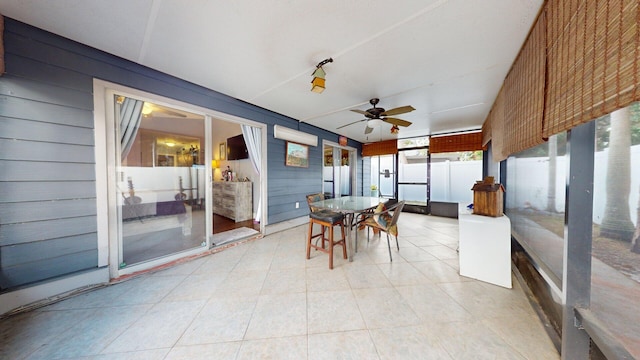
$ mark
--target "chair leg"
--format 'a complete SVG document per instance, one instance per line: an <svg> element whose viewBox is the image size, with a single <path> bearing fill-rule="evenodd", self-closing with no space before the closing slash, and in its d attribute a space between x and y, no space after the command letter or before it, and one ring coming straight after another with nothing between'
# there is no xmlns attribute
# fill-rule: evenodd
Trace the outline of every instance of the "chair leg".
<svg viewBox="0 0 640 360"><path fill-rule="evenodd" d="M343 254L343 258L347 260L346 240L347 242L345 232L344 225L341 225L342 242ZM357 245L356 246L357 248Z"/></svg>
<svg viewBox="0 0 640 360"><path fill-rule="evenodd" d="M309 224L309 232L307 242L307 250L306 259L310 259L310 252L312 240L313 222L310 221Z"/></svg>
<svg viewBox="0 0 640 360"><path fill-rule="evenodd" d="M398 240L397 236L395 236L396 240L397 249L399 252L399 247Z"/></svg>
<svg viewBox="0 0 640 360"><path fill-rule="evenodd" d="M333 228L331 226L329 236L329 269L333 269L333 262L334 236Z"/></svg>
<svg viewBox="0 0 640 360"><path fill-rule="evenodd" d="M388 232L386 235L387 237L388 249L390 258L390 262L392 262L392 257L390 247L390 240Z"/></svg>

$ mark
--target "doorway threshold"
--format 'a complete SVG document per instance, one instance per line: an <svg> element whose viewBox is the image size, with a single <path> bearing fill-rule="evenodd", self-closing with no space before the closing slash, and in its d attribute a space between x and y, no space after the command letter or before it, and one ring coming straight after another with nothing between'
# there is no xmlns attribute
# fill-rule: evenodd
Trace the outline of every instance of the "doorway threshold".
<svg viewBox="0 0 640 360"><path fill-rule="evenodd" d="M212 235L211 240L213 246L218 247L233 242L261 235L260 231L246 227L242 227L234 229Z"/></svg>

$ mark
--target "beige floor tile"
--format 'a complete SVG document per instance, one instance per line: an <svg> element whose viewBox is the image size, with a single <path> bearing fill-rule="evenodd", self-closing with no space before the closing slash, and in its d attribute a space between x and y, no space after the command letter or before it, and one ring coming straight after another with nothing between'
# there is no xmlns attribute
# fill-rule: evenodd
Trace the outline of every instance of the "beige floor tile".
<svg viewBox="0 0 640 360"><path fill-rule="evenodd" d="M395 288L368 288L364 289L354 289L353 291L360 310L368 329L374 329L390 327L407 326L420 324L421 320L400 294Z"/></svg>
<svg viewBox="0 0 640 360"><path fill-rule="evenodd" d="M361 330L359 331L338 332L321 334L310 334L308 337L308 360L336 360L334 359L372 360L379 359L375 346L368 331Z"/></svg>
<svg viewBox="0 0 640 360"><path fill-rule="evenodd" d="M177 341L205 304L205 301L191 301L187 302L174 302L160 303L155 305L142 317L129 327L107 347L102 352L103 354L135 351L140 350L147 350L173 347Z"/></svg>
<svg viewBox="0 0 640 360"><path fill-rule="evenodd" d="M441 322L449 322L456 321L461 322L474 320L473 316L463 307L457 303L447 294L434 284L422 285L402 286L396 288L402 297L422 321L424 324L436 325Z"/></svg>
<svg viewBox="0 0 640 360"><path fill-rule="evenodd" d="M350 290L351 288L346 276L344 268L335 268L332 270L323 267L321 268L307 268L305 272L307 292L344 290Z"/></svg>
<svg viewBox="0 0 640 360"><path fill-rule="evenodd" d="M169 268L81 294L39 309L0 320L0 358L19 359L89 358L94 359L399 359L558 359L555 349L518 283L508 289L459 276L457 253L458 220L406 213L400 217L399 252L392 238L392 262L389 258L386 236L372 236L368 243L365 232L359 232L359 248L352 262L342 259L338 250L334 259L335 269L328 270L328 254L313 251L311 260L306 259L306 224L253 240L234 244L221 251Z"/></svg>
<svg viewBox="0 0 640 360"><path fill-rule="evenodd" d="M248 340L243 342L236 359L238 360L267 359L289 360L307 359L307 336L293 336L288 337L254 340Z"/></svg>
<svg viewBox="0 0 640 360"><path fill-rule="evenodd" d="M307 333L307 302L305 293L294 293L292 294L264 295L260 296L245 335L245 339L259 339L290 336L303 335Z"/></svg>
<svg viewBox="0 0 640 360"><path fill-rule="evenodd" d="M353 266L344 270L350 285L354 289L369 288L392 287L391 283L377 265L373 264L371 265Z"/></svg>
<svg viewBox="0 0 640 360"><path fill-rule="evenodd" d="M379 264L378 266L383 273L394 286L417 285L431 282L428 278L418 270L410 263L391 263L387 264Z"/></svg>
<svg viewBox="0 0 640 360"><path fill-rule="evenodd" d="M447 351L453 359L508 359L521 360L525 359L522 355L507 343L497 334L481 322L477 321L476 322L450 323L440 323L436 336L439 338L442 345Z"/></svg>
<svg viewBox="0 0 640 360"><path fill-rule="evenodd" d="M320 333L335 332L366 329L365 324L359 310L357 302L351 290L344 290L340 291L327 291L311 292L307 294L307 298L308 334Z"/></svg>
<svg viewBox="0 0 640 360"><path fill-rule="evenodd" d="M235 360L242 342L236 341L238 342L231 342L201 345L181 346L177 346L173 347L163 360L208 360L212 359L221 360Z"/></svg>
<svg viewBox="0 0 640 360"><path fill-rule="evenodd" d="M453 360L454 358L450 356L439 341L437 337L433 336L425 329L428 325L418 325L420 326L399 327L371 330L371 335L377 350L381 359L387 359L391 360L400 359L432 359Z"/></svg>
<svg viewBox="0 0 640 360"><path fill-rule="evenodd" d="M244 336L257 302L257 297L250 298L244 297L217 297L211 299L203 308L183 334L177 343L179 345L186 345L207 344L242 340Z"/></svg>

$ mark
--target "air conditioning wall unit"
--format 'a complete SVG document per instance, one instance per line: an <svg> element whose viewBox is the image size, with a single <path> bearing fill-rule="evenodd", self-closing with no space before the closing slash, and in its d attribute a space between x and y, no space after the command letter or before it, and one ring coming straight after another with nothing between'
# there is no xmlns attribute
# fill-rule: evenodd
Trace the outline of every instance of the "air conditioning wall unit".
<svg viewBox="0 0 640 360"><path fill-rule="evenodd" d="M313 146L317 146L318 142L317 136L306 133L278 125L274 125L274 138L293 142Z"/></svg>

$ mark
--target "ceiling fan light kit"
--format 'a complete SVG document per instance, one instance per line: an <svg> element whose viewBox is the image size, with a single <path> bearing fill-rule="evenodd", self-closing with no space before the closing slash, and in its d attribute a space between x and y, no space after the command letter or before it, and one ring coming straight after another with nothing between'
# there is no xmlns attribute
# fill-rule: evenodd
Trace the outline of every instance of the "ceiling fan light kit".
<svg viewBox="0 0 640 360"><path fill-rule="evenodd" d="M371 133L375 127L379 127L384 123L392 124L391 133L397 134L400 126L406 127L411 125L411 122L397 118L389 117L391 115L397 115L406 113L416 110L412 106L408 105L386 110L380 107L375 107L379 102L379 98L374 98L369 101L373 107L365 111L357 109L352 109L351 111L364 115L366 119L362 119L339 127L337 129L365 121L366 123L364 133L367 134Z"/></svg>

